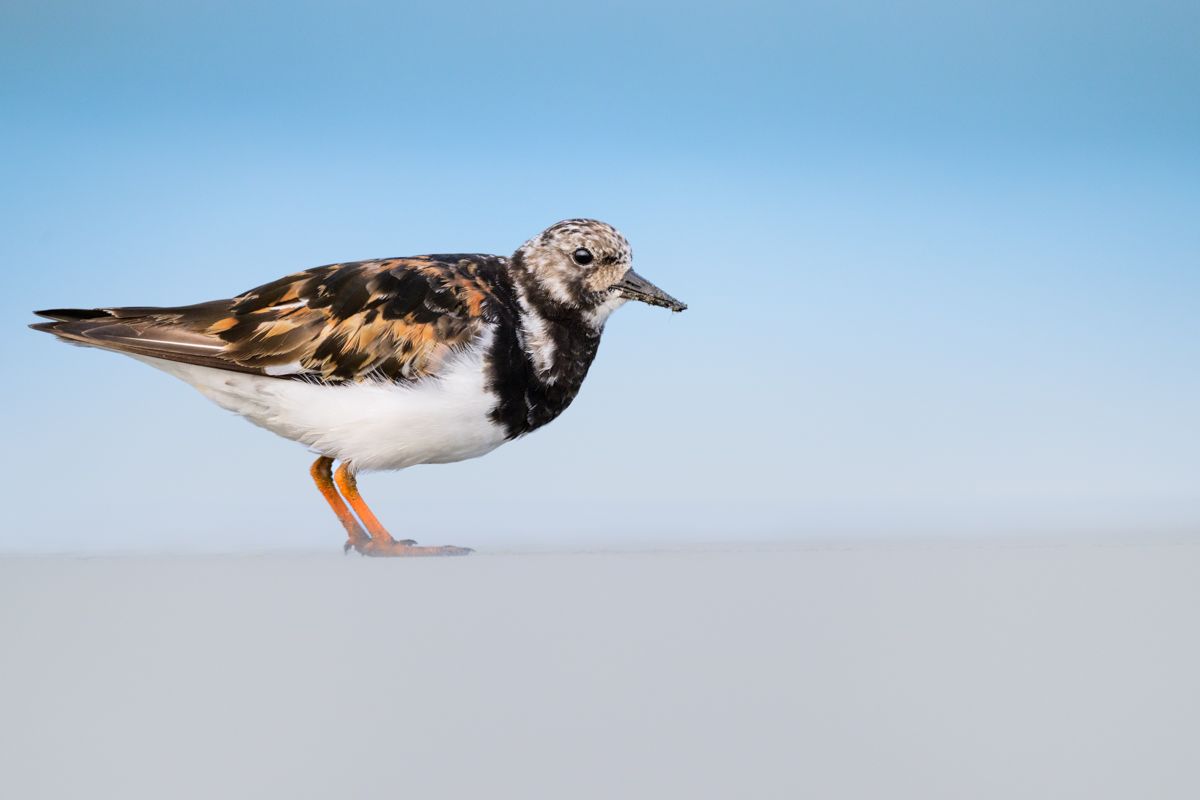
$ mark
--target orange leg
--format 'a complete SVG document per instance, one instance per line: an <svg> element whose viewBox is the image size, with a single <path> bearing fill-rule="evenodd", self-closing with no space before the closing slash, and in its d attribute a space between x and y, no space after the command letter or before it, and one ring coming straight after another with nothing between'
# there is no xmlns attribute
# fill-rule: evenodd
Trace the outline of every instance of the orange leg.
<svg viewBox="0 0 1200 800"><path fill-rule="evenodd" d="M352 537L347 544L347 550L351 545L361 554L375 556L431 556L464 555L473 552L468 548L451 546L429 547L420 547L411 539L396 541L382 525L361 496L358 489L355 472L348 462L343 462L336 471L334 477L337 487L366 527L370 537L367 541L357 541Z"/></svg>
<svg viewBox="0 0 1200 800"><path fill-rule="evenodd" d="M357 548L369 542L369 538L336 490L331 473L333 459L322 456L313 463L310 472L319 490L345 528L349 537L343 549L347 552L352 546Z"/></svg>
<svg viewBox="0 0 1200 800"><path fill-rule="evenodd" d="M365 526L372 541L383 544L396 542L362 498L357 486L356 475L347 462L343 462L336 471L334 479L342 495L348 502ZM416 544L410 539L406 544Z"/></svg>

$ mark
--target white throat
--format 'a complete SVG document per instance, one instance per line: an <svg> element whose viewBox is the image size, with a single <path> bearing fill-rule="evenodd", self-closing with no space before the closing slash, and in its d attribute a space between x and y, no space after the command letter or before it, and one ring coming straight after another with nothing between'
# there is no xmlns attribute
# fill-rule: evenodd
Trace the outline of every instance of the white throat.
<svg viewBox="0 0 1200 800"><path fill-rule="evenodd" d="M602 329L608 318L613 312L625 304L628 299L617 295L614 295L595 308L583 314L584 319L598 331Z"/></svg>

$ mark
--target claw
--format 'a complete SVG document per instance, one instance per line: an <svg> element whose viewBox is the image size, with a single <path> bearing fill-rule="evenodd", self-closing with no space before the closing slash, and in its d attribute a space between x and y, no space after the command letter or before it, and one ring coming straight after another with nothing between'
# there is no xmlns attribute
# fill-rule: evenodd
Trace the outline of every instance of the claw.
<svg viewBox="0 0 1200 800"><path fill-rule="evenodd" d="M365 553L372 541L365 537L360 539L351 538L346 541L343 546L343 554L346 555L353 549L361 555Z"/></svg>

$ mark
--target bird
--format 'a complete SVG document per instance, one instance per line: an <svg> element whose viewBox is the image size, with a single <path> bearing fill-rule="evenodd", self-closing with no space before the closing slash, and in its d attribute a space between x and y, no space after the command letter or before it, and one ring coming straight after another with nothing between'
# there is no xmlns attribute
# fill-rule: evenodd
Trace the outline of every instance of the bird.
<svg viewBox="0 0 1200 800"><path fill-rule="evenodd" d="M230 298L174 307L51 308L33 313L51 321L30 325L67 342L126 354L185 381L215 403L276 434L306 446L316 457L309 474L348 535L342 550L369 556L457 556L473 550L452 545L426 546L392 536L361 497L356 480L360 472L398 470L420 464L450 463L479 457L554 420L573 402L590 368L610 314L631 300L680 312L688 307L634 271L630 243L615 227L599 220L578 218L559 221L521 245L510 257L477 253L436 254L329 264L290 274Z"/></svg>

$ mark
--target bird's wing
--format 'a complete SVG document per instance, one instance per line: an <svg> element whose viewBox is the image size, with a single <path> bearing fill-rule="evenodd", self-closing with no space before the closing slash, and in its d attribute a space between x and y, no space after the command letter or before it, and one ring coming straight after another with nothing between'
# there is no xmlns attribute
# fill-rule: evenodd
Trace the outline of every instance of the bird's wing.
<svg viewBox="0 0 1200 800"><path fill-rule="evenodd" d="M493 278L504 262L496 256L467 254L380 260L329 265L290 275L229 299L188 306L164 308L141 307L46 310L37 313L55 321L32 326L73 342L139 355L277 377L297 377L334 383L367 380L413 380L436 373L445 356L470 344L500 309Z"/></svg>

